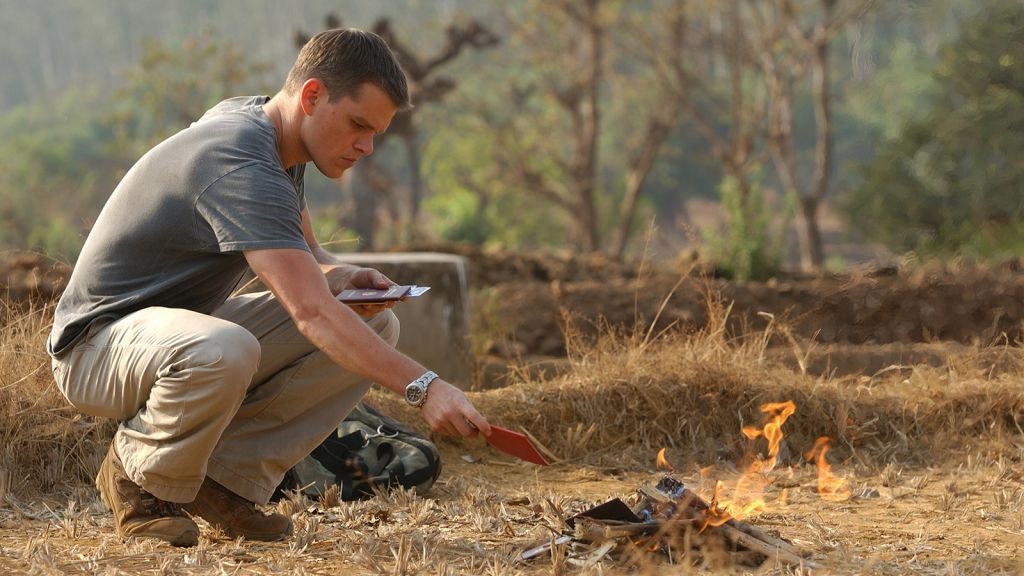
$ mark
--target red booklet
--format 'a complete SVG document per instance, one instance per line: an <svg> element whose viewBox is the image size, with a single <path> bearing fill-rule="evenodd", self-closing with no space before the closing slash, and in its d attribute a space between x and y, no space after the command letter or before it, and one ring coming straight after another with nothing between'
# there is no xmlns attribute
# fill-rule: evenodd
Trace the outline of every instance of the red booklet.
<svg viewBox="0 0 1024 576"><path fill-rule="evenodd" d="M492 435L486 438L489 443L496 448L506 453L526 461L541 465L548 465L549 463L537 449L527 436L521 433L496 426L491 424Z"/></svg>

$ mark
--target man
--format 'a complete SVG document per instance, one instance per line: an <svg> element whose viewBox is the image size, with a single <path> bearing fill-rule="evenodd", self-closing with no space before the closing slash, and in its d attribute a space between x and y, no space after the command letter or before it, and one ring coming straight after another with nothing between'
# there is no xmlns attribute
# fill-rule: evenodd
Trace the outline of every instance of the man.
<svg viewBox="0 0 1024 576"><path fill-rule="evenodd" d="M281 91L273 97L234 98L218 104L193 125L153 148L129 171L108 200L90 234L58 306L48 346L56 382L69 401L84 413L121 420L96 481L101 495L113 512L119 536L154 537L182 547L197 544L199 531L192 517L200 516L232 537L262 540L285 539L292 531L288 517L260 512L286 471L328 436L369 388L369 379L406 396L435 432L463 436L490 433L490 426L461 391L394 349L399 325L389 306L346 307L334 297L344 288L385 288L393 283L377 270L344 265L317 245L303 193L304 164L311 161L324 175L335 179L373 149L373 137L386 129L398 109L409 106L406 77L385 42L374 34L356 30L331 30L314 36L301 51ZM241 277L250 267L271 292L229 297Z"/></svg>

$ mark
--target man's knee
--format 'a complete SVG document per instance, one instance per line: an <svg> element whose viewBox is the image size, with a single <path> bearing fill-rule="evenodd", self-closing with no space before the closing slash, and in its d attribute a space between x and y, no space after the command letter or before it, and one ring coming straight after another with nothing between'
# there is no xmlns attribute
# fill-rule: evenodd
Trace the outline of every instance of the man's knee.
<svg viewBox="0 0 1024 576"><path fill-rule="evenodd" d="M378 335L392 346L396 346L399 338L400 330L400 322L392 310L388 309L374 315L367 323L376 331Z"/></svg>
<svg viewBox="0 0 1024 576"><path fill-rule="evenodd" d="M252 377L257 370L260 361L261 349L259 342L253 334L240 326L226 322L202 336L189 352L190 362L194 367L205 367L219 372L223 382L237 383L242 391L246 390Z"/></svg>

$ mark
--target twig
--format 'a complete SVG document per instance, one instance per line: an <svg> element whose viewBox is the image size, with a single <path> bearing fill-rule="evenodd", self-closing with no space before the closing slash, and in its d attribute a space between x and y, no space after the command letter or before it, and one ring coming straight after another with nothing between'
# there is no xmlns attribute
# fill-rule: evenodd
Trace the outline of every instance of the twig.
<svg viewBox="0 0 1024 576"><path fill-rule="evenodd" d="M541 452L542 452L549 462L553 464L561 462L563 460L558 457L535 437L527 430L525 428L521 428L521 430L537 448Z"/></svg>
<svg viewBox="0 0 1024 576"><path fill-rule="evenodd" d="M763 541L756 537L726 523L714 528L736 544L760 553L771 559L775 559L789 565L804 566L814 569L820 568L822 566L783 549Z"/></svg>

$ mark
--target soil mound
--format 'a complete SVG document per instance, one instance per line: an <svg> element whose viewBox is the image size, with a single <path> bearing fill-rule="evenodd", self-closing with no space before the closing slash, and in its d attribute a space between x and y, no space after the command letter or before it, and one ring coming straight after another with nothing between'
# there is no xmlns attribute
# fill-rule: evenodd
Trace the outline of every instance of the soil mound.
<svg viewBox="0 0 1024 576"><path fill-rule="evenodd" d="M677 266L622 263L600 254L494 252L461 245L416 246L417 251L444 251L468 258L476 331L490 341L480 347L496 356L565 356L564 329L568 318L583 337L605 330L656 332L674 325L695 332L723 313L726 329L736 334L782 325L796 338L826 344L868 344L955 342L963 344L1019 343L1024 335L1024 265L1021 258L996 265L957 264L942 266L922 266L911 271L891 268L864 273L782 277L765 282L737 283L714 275L714 270L688 262ZM0 288L11 302L56 298L64 288L71 266L34 253L0 254ZM709 302L721 304L721 309L709 309Z"/></svg>
<svg viewBox="0 0 1024 576"><path fill-rule="evenodd" d="M60 295L71 272L71 266L57 261L37 253L25 252L0 253L0 293L7 302L20 303L35 300L52 300Z"/></svg>

